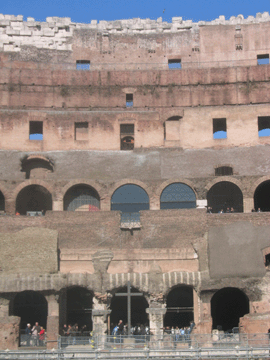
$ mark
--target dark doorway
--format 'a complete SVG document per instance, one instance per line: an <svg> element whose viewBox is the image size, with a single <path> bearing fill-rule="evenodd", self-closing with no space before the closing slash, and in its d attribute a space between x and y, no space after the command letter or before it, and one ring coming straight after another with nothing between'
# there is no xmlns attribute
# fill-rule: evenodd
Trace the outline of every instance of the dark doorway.
<svg viewBox="0 0 270 360"><path fill-rule="evenodd" d="M141 210L149 210L149 198L147 192L139 186L132 184L128 184L120 187L116 190L112 196L111 203L111 210L119 210L123 212L129 212L131 213L138 212Z"/></svg>
<svg viewBox="0 0 270 360"><path fill-rule="evenodd" d="M225 212L227 208L233 208L235 212L243 212L243 196L241 191L238 186L230 182L222 181L212 186L210 190L208 191L207 195L208 207L212 207L212 212L217 213L222 210Z"/></svg>
<svg viewBox="0 0 270 360"><path fill-rule="evenodd" d="M257 188L254 194L254 206L256 211L260 208L261 211L270 211L270 180L269 180L260 184Z"/></svg>
<svg viewBox="0 0 270 360"><path fill-rule="evenodd" d="M76 185L70 188L66 193L64 197L64 211L99 211L100 207L100 199L98 194L95 189L87 185L81 184L80 185Z"/></svg>
<svg viewBox="0 0 270 360"><path fill-rule="evenodd" d="M52 196L48 190L44 187L39 185L29 185L21 190L18 195L16 201L16 211L22 215L26 215L28 211L43 211L52 210Z"/></svg>
<svg viewBox="0 0 270 360"><path fill-rule="evenodd" d="M67 289L67 323L72 325L78 324L79 328L86 324L87 330L92 330L92 309L93 297L92 293L88 290L81 287L78 286Z"/></svg>
<svg viewBox="0 0 270 360"><path fill-rule="evenodd" d="M4 196L0 190L0 211L4 211L5 209L5 200Z"/></svg>
<svg viewBox="0 0 270 360"><path fill-rule="evenodd" d="M167 297L167 310L164 321L164 326L174 327L178 326L179 328L189 326L190 322L194 320L193 305L193 291L192 287L187 286L179 286L175 288L170 291Z"/></svg>
<svg viewBox="0 0 270 360"><path fill-rule="evenodd" d="M12 315L21 317L21 321L20 328L25 329L28 322L32 326L37 322L46 329L47 317L48 311L48 307L46 298L41 294L37 292L33 291L24 291L17 294L10 308L10 315Z"/></svg>
<svg viewBox="0 0 270 360"><path fill-rule="evenodd" d="M249 300L247 296L240 290L236 288L225 288L220 290L215 293L211 300L211 313L213 321L213 329L221 328L222 330L230 332L234 327L239 327L239 318L244 316L245 314L249 313Z"/></svg>
<svg viewBox="0 0 270 360"><path fill-rule="evenodd" d="M131 296L131 325L134 326L138 324L143 325L148 324L148 316L145 309L149 307L148 303L144 296ZM127 323L127 296L113 296L111 303L110 309L112 310L111 314L110 321L112 325L118 324L119 320L123 320L124 325ZM127 287L122 287L117 290L117 293L127 293ZM136 288L131 287L131 292L134 293L139 292Z"/></svg>

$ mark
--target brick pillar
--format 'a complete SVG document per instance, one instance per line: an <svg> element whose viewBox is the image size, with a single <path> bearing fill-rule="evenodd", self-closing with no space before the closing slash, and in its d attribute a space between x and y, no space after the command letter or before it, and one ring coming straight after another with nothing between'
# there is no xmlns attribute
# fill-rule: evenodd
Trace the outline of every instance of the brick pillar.
<svg viewBox="0 0 270 360"><path fill-rule="evenodd" d="M55 294L50 294L52 295L47 295L46 297L48 304L48 308L47 327L46 331L47 335L47 349L57 348L58 346L59 324L59 307L58 300L59 296Z"/></svg>
<svg viewBox="0 0 270 360"><path fill-rule="evenodd" d="M63 200L54 200L52 206L52 210L55 211L63 211Z"/></svg>
<svg viewBox="0 0 270 360"><path fill-rule="evenodd" d="M10 350L14 350L18 349L19 343L20 321L20 317L14 316L9 316L9 299L0 296L0 325L1 323L0 330L0 350L4 350L8 349Z"/></svg>
<svg viewBox="0 0 270 360"><path fill-rule="evenodd" d="M250 213L254 207L254 199L252 198L248 198L244 197L243 202L243 212L246 213Z"/></svg>
<svg viewBox="0 0 270 360"><path fill-rule="evenodd" d="M8 215L13 215L15 214L16 206L15 201L6 199L5 202L5 210Z"/></svg>
<svg viewBox="0 0 270 360"><path fill-rule="evenodd" d="M152 197L151 199L150 197L150 201L149 208L151 210L160 210L160 198L158 197Z"/></svg>
<svg viewBox="0 0 270 360"><path fill-rule="evenodd" d="M164 317L166 313L167 309L166 308L158 307L150 307L146 309L146 311L149 315L149 321L150 333L156 335L163 335L163 325Z"/></svg>
<svg viewBox="0 0 270 360"><path fill-rule="evenodd" d="M100 200L100 210L103 211L110 211L111 209L111 202L109 197L107 197L105 198Z"/></svg>

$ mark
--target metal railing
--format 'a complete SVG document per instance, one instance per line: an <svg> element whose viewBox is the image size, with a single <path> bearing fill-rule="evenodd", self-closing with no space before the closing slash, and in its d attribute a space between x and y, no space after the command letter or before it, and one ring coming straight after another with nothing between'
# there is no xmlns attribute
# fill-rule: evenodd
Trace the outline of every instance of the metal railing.
<svg viewBox="0 0 270 360"><path fill-rule="evenodd" d="M45 336L40 336L38 335L36 336L32 334L25 334L25 330L21 330L20 333L20 339L19 341L20 347L45 347L46 345L46 334L43 335Z"/></svg>
<svg viewBox="0 0 270 360"><path fill-rule="evenodd" d="M133 229L134 228L140 228L141 226L140 217L140 213L138 212L134 212L130 213L126 212L122 212L121 215L121 225L120 223L121 228Z"/></svg>
<svg viewBox="0 0 270 360"><path fill-rule="evenodd" d="M263 348L269 348L270 344L270 340L268 334L239 334L219 332L220 333L208 334L183 334L143 335L114 335L108 336L104 335L88 336L59 336L59 348L65 348L76 345L85 345L90 349L96 349L100 348L110 350L132 348L140 349L141 348L147 348L151 350L158 350L167 349L171 350L182 349L191 349L208 348L217 349L250 348L254 348L258 347Z"/></svg>

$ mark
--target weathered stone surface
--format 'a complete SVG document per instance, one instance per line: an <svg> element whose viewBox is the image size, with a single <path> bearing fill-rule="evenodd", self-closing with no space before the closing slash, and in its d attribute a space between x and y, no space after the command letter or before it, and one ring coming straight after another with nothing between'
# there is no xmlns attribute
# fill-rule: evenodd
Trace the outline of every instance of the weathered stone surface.
<svg viewBox="0 0 270 360"><path fill-rule="evenodd" d="M10 350L14 350L18 349L19 343L19 332L20 318L15 316L9 316L5 317L0 317L0 349L4 350L8 349Z"/></svg>

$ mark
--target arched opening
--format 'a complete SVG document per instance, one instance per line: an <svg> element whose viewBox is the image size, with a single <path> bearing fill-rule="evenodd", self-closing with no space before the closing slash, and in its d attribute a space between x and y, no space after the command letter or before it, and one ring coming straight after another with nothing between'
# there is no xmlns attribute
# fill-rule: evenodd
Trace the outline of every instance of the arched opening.
<svg viewBox="0 0 270 360"><path fill-rule="evenodd" d="M149 307L148 303L144 296L131 296L131 326L142 325L148 325L148 316L145 310ZM125 325L128 321L127 316L127 296L114 296L112 297L110 309L112 310L110 317L111 329L112 330L114 325L118 324L121 319ZM116 293L127 293L127 286L118 289ZM131 292L134 293L140 292L135 288L131 287Z"/></svg>
<svg viewBox="0 0 270 360"><path fill-rule="evenodd" d="M21 319L20 328L25 329L28 322L32 326L37 322L46 329L47 318L48 312L48 307L46 298L41 294L37 292L33 291L24 291L17 294L10 309L10 315L19 316Z"/></svg>
<svg viewBox="0 0 270 360"><path fill-rule="evenodd" d="M16 200L16 211L22 215L26 215L28 211L34 211L39 212L43 211L52 210L52 196L50 192L44 187L40 185L29 185L22 189L19 193Z"/></svg>
<svg viewBox="0 0 270 360"><path fill-rule="evenodd" d="M259 208L262 211L270 211L270 180L267 180L259 185L256 189L254 195L254 207L257 212Z"/></svg>
<svg viewBox="0 0 270 360"><path fill-rule="evenodd" d="M226 181L221 182L217 183L211 187L207 194L208 206L212 208L212 213L217 213L221 211L226 212L227 209L234 209L231 211L238 212L243 212L243 196L241 191L238 186L233 183Z"/></svg>
<svg viewBox="0 0 270 360"><path fill-rule="evenodd" d="M247 296L240 290L236 288L223 288L214 294L211 300L211 313L213 321L213 329L221 329L225 331L229 332L235 327L239 327L239 319L249 312L249 300Z"/></svg>
<svg viewBox="0 0 270 360"><path fill-rule="evenodd" d="M72 287L67 289L67 296L66 294L67 304L66 302L67 314L66 319L67 323L73 326L77 323L80 330L83 326L86 325L86 329L90 331L92 330L92 312L93 294L87 289L78 286Z"/></svg>
<svg viewBox="0 0 270 360"><path fill-rule="evenodd" d="M188 185L181 183L175 183L168 185L163 191L160 198L160 209L177 209L192 208L196 208L196 196L194 192Z"/></svg>
<svg viewBox="0 0 270 360"><path fill-rule="evenodd" d="M128 184L120 187L116 190L112 196L111 201L111 210L115 210L132 213L137 212L141 210L149 210L149 198L147 193L140 186L132 184Z"/></svg>
<svg viewBox="0 0 270 360"><path fill-rule="evenodd" d="M167 297L167 310L164 321L164 326L174 327L178 326L180 328L189 326L190 322L194 320L193 295L193 288L189 286L183 285L174 288L170 291Z"/></svg>
<svg viewBox="0 0 270 360"><path fill-rule="evenodd" d="M0 211L5 211L5 199L3 194L0 190Z"/></svg>
<svg viewBox="0 0 270 360"><path fill-rule="evenodd" d="M100 207L100 199L98 194L95 189L87 185L83 184L79 184L71 187L66 193L64 197L64 211L99 211Z"/></svg>
<svg viewBox="0 0 270 360"><path fill-rule="evenodd" d="M22 163L21 171L26 173L25 174L25 178L28 179L42 179L46 178L48 173L52 173L53 171L53 166L51 162L49 160L36 157L27 157L26 159L22 159L21 163Z"/></svg>

